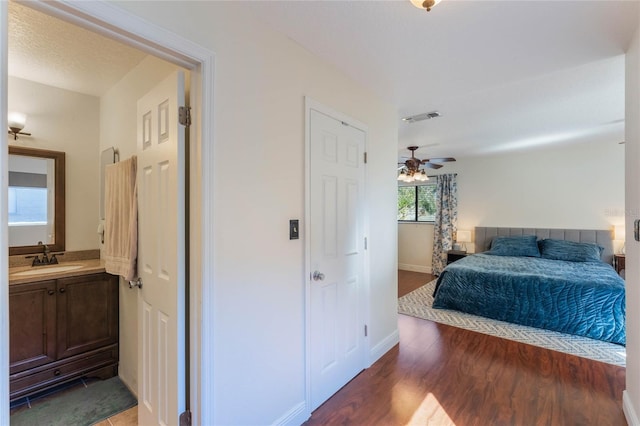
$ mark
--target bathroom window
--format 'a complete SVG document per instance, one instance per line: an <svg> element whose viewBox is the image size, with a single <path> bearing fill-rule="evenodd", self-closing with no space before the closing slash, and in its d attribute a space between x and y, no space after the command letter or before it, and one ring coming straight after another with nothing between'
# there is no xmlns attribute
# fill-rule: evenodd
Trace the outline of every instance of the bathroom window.
<svg viewBox="0 0 640 426"><path fill-rule="evenodd" d="M46 173L41 173L30 171L9 171L9 178L8 199L9 211L9 226L36 225L46 224L48 219L48 200L47 177Z"/></svg>
<svg viewBox="0 0 640 426"><path fill-rule="evenodd" d="M27 187L9 187L8 191L9 219L9 225L47 224L47 188Z"/></svg>

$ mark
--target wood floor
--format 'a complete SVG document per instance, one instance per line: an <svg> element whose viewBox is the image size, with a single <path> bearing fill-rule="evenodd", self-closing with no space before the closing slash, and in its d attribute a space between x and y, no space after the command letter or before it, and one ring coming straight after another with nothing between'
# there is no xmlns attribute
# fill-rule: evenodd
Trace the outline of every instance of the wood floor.
<svg viewBox="0 0 640 426"><path fill-rule="evenodd" d="M355 378L315 411L306 425L404 425L409 424L434 425L626 425L622 407L622 392L625 387L625 368L615 366L403 315L399 315L400 343L373 365ZM433 277L426 274L399 271L399 295L412 290L407 289L430 281Z"/></svg>

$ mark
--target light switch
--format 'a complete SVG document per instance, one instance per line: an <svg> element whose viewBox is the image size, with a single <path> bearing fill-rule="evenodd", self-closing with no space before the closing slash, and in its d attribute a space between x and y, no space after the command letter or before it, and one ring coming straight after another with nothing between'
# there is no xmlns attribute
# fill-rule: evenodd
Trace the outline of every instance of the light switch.
<svg viewBox="0 0 640 426"><path fill-rule="evenodd" d="M289 236L290 240L299 239L299 220L295 219L293 219L289 221Z"/></svg>

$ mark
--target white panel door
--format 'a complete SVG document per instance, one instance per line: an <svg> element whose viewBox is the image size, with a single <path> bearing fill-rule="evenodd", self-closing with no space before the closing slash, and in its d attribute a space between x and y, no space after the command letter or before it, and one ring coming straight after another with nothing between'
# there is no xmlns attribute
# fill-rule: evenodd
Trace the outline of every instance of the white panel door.
<svg viewBox="0 0 640 426"><path fill-rule="evenodd" d="M310 366L311 410L315 409L361 371L364 366L364 322L363 318L364 264L364 186L365 179L364 164L365 132L312 109L310 115L310 261L312 275L310 285Z"/></svg>
<svg viewBox="0 0 640 426"><path fill-rule="evenodd" d="M138 422L142 425L175 425L185 406L185 356L184 352L185 332L184 292L185 262L185 213L184 169L185 159L185 128L178 123L178 107L185 104L184 74L177 71L138 101L137 112L138 197L139 217L139 246L138 271L143 283L139 293L138 308L139 345L138 349Z"/></svg>

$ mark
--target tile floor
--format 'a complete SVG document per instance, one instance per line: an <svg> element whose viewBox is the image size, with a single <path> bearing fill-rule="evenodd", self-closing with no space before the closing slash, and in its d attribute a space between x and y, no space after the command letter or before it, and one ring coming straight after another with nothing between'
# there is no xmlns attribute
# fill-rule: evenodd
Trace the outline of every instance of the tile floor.
<svg viewBox="0 0 640 426"><path fill-rule="evenodd" d="M116 415L94 425L95 426L135 426L138 424L137 419L137 406L136 406Z"/></svg>

